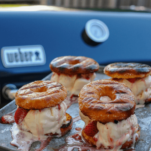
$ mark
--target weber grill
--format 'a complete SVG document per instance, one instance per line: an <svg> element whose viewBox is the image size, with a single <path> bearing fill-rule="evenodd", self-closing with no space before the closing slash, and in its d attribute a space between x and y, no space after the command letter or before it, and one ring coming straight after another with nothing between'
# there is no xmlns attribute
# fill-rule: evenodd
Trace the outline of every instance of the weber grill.
<svg viewBox="0 0 151 151"><path fill-rule="evenodd" d="M101 69L103 69L103 66L113 62L136 62L145 63L151 65L150 50L150 41L151 33L150 29L151 21L151 17L149 13L113 12L100 12L82 11L58 12L42 11L40 12L1 12L0 15L0 45L1 51L0 74L0 93L2 106L10 101L9 99L13 99L16 90L25 84L37 80L49 80L51 76L49 66L50 61L56 57L69 55L90 57L96 60L100 65ZM150 150L150 141L151 132L149 131L150 127L150 121L151 103L142 108L136 110L136 113L141 130L141 135L140 140L136 146L136 150ZM0 150L17 150L14 146L10 145L11 140L12 140L10 132L11 124L4 125L0 123ZM78 126L83 129L83 122L80 120L73 123L73 128L67 135L57 140L53 139L45 149L48 150L59 147L64 144L66 137L77 132L74 128ZM13 101L0 110L0 118L5 114L12 112L16 109L15 100ZM69 108L68 113L70 113L73 118L77 118L79 109L77 104L75 104ZM95 80L100 79L109 78L101 73L104 71L100 70ZM39 145L37 141L31 148L32 151Z"/></svg>
<svg viewBox="0 0 151 151"><path fill-rule="evenodd" d="M151 65L151 59L150 42L151 32L150 28L151 22L151 17L149 13L115 12L103 12L81 11L60 12L42 11L40 12L1 12L0 15L0 45L1 51L0 74L0 88L1 104L5 103L6 101L2 94L2 89L8 84L13 84L18 88L25 84L35 80L40 80L51 72L49 66L50 61L56 57L68 55L79 56L85 56L93 58L101 65L105 65L112 62L139 62Z"/></svg>

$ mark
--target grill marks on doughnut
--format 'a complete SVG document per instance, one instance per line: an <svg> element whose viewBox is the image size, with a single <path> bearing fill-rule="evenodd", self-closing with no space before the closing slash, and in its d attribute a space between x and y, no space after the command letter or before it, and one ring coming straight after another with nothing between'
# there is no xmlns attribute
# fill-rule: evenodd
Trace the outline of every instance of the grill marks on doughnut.
<svg viewBox="0 0 151 151"><path fill-rule="evenodd" d="M107 65L104 69L104 73L113 78L123 78L127 79L134 78L140 78L145 77L149 75L151 71L151 67L149 65L137 63L125 63L121 62L119 63L115 63Z"/></svg>
<svg viewBox="0 0 151 151"><path fill-rule="evenodd" d="M90 83L85 86L84 86L79 95L79 106L82 113L87 116L91 119L102 122L103 123L107 123L108 121L113 122L116 120L119 121L127 118L132 114L134 113L135 106L134 97L130 89L123 84L119 83L115 81L109 80L99 80ZM108 96L109 98L104 101L100 100L101 99L99 98L104 96Z"/></svg>
<svg viewBox="0 0 151 151"><path fill-rule="evenodd" d="M55 106L59 104L66 98L67 94L67 92L65 88L62 84L56 82L46 81L36 81L34 82L33 82L24 86L17 91L16 96L16 104L21 107L27 109L41 109L43 108Z"/></svg>
<svg viewBox="0 0 151 151"><path fill-rule="evenodd" d="M50 66L51 70L54 72L58 73L62 73L71 75L73 74L88 73L97 71L99 68L99 64L94 60L90 58L79 56L80 57L72 56L63 56L65 57L61 57L55 58L55 59L51 61Z"/></svg>
<svg viewBox="0 0 151 151"><path fill-rule="evenodd" d="M45 93L46 91L50 93L55 93L55 91L58 92L59 90L63 90L63 86L59 83L54 82L52 83L47 83L46 81L46 83L39 85L38 84L32 85L32 83L28 85L27 84L24 88L23 86L18 93L19 94L23 95L30 94L34 92L38 95L39 92L40 96L43 92ZM37 84L37 81L36 82Z"/></svg>
<svg viewBox="0 0 151 151"><path fill-rule="evenodd" d="M114 64L110 64L110 72L117 72L115 71L119 70L119 72L124 73L122 72L127 72L127 70L129 70L133 69L137 72L150 72L151 70L149 65L137 63L112 63Z"/></svg>

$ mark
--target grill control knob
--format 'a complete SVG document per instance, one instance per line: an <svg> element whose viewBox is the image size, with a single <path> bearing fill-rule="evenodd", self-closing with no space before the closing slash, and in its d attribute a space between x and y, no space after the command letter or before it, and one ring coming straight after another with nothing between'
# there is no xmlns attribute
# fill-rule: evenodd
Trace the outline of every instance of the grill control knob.
<svg viewBox="0 0 151 151"><path fill-rule="evenodd" d="M96 45L103 42L107 40L109 36L109 30L105 23L102 22L102 21L95 19L91 19L93 20L90 20L86 23L84 33L83 31L82 36L85 42L88 44L92 45Z"/></svg>
<svg viewBox="0 0 151 151"><path fill-rule="evenodd" d="M8 100L13 100L15 97L15 95L17 91L17 87L13 84L8 84L4 86L2 90L2 94L5 99Z"/></svg>

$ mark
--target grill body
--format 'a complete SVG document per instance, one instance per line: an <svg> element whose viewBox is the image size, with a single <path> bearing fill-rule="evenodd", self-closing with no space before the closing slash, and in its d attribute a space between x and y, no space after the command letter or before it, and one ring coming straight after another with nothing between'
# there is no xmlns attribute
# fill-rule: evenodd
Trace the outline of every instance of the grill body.
<svg viewBox="0 0 151 151"><path fill-rule="evenodd" d="M2 90L3 86L9 83L13 83L19 87L26 83L30 82L34 80L40 80L45 76L50 73L49 64L51 60L58 56L72 55L79 56L85 56L90 57L96 60L101 65L105 65L112 62L139 62L146 63L151 65L151 48L150 44L151 30L150 31L151 23L151 15L148 13L115 12L102 12L82 11L60 12L43 11L39 12L0 12L0 48L7 47L16 46L39 45L43 46L46 56L46 62L44 65L36 66L30 66L7 68L4 67L2 61L0 61L0 86ZM83 39L82 34L85 28L86 21L88 21L92 19L97 19L103 21L107 25L110 34L108 39L104 42L100 44L92 46L87 44Z"/></svg>

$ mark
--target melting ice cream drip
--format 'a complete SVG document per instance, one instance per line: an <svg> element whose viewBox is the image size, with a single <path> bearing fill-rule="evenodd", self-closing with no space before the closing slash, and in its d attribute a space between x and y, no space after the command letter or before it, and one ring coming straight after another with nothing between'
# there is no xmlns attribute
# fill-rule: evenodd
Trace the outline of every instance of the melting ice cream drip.
<svg viewBox="0 0 151 151"><path fill-rule="evenodd" d="M31 144L36 141L40 141L41 143L41 145L38 151L42 151L42 149L44 149L50 141L52 139L48 136L45 136L45 138L41 139L38 138L33 135L29 132L24 131L19 129L16 123L14 123L11 129L12 136L13 140L12 139L11 143L13 146L17 146L18 148L18 150L25 151L29 151Z"/></svg>
<svg viewBox="0 0 151 151"><path fill-rule="evenodd" d="M54 106L56 107L45 108L41 110L29 110L29 111L21 123L18 125L15 123L11 129L13 141L12 140L11 144L17 146L19 150L25 151L29 150L30 147L33 142L38 141L42 142L41 145L41 149L39 149L39 151L45 147L51 139L49 134L58 134L54 136L58 137L61 136L61 131L60 129L63 124L66 124L66 114L67 106L65 102L63 101L60 105Z"/></svg>
<svg viewBox="0 0 151 151"><path fill-rule="evenodd" d="M137 137L138 137L137 130L138 132L138 124L137 120L136 115L131 115L128 119L121 121L116 124L112 122L111 122L104 124L97 122L97 129L100 131L93 137L96 142L96 145L98 149L103 145L104 147L108 149L108 147L112 147L114 149L109 151L115 151L120 150L121 146L127 141L130 139L134 139L133 140ZM79 113L81 118L85 123L86 126L90 121L91 121L88 116L86 116L80 111ZM134 140L133 143L133 147L135 143L135 141Z"/></svg>

